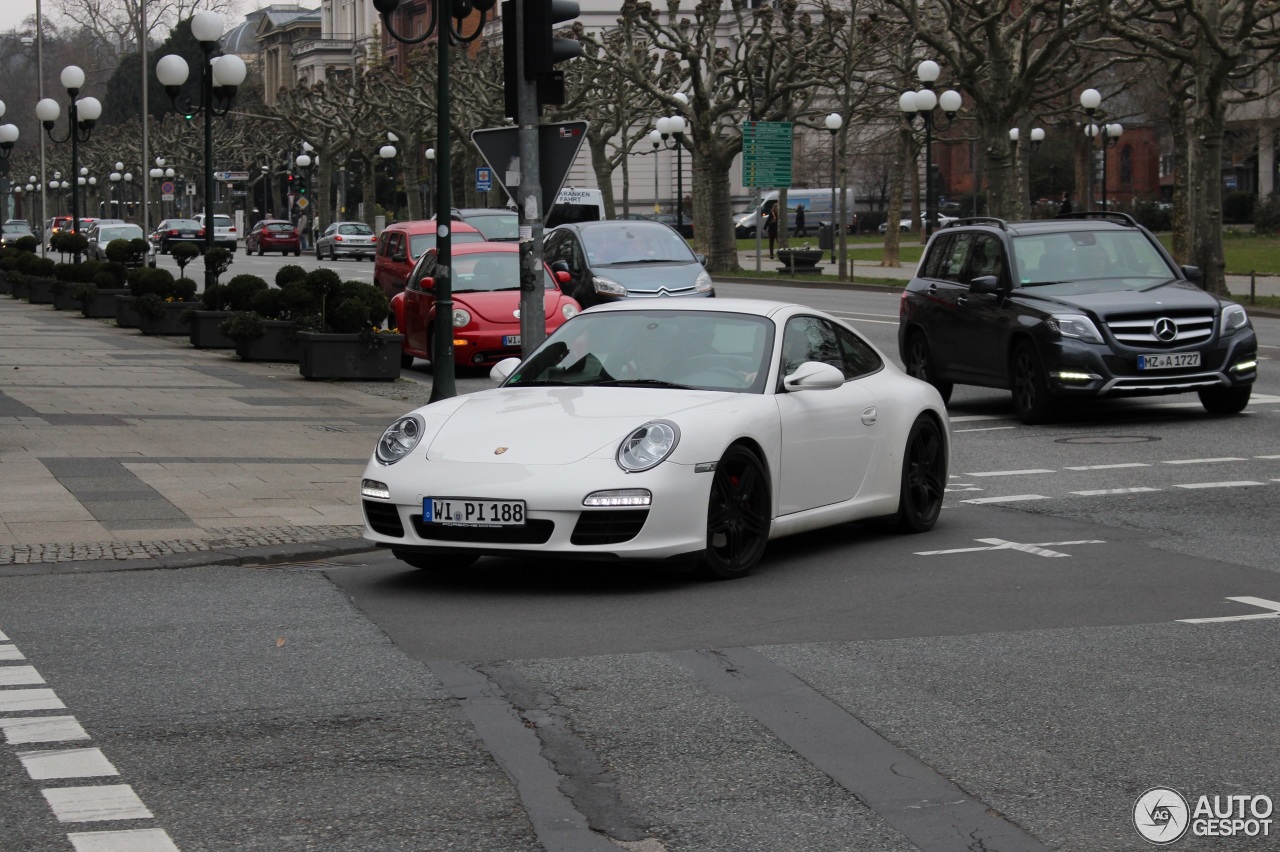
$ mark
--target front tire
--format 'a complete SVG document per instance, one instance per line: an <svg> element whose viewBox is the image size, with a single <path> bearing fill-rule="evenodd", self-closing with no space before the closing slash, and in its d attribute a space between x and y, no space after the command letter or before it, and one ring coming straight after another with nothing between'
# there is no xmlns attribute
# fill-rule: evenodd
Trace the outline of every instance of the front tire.
<svg viewBox="0 0 1280 852"><path fill-rule="evenodd" d="M319 246L317 246L315 251L316 259L321 261L323 258L321 250Z"/></svg>
<svg viewBox="0 0 1280 852"><path fill-rule="evenodd" d="M754 453L742 446L732 446L716 464L708 502L706 548L701 563L702 571L714 579L728 580L746 576L756 567L763 555L768 541L770 525L770 499L768 482L763 465Z"/></svg>
<svg viewBox="0 0 1280 852"><path fill-rule="evenodd" d="M1011 369L1013 402L1018 418L1026 425L1037 425L1051 422L1057 414L1057 405L1048 388L1046 372L1037 351L1032 343L1025 341L1018 345L1013 354Z"/></svg>
<svg viewBox="0 0 1280 852"><path fill-rule="evenodd" d="M908 340L905 360L907 373L913 377L929 384L938 391L944 404L948 403L954 388L953 383L944 381L938 378L936 365L932 357L931 350L923 333L916 330Z"/></svg>
<svg viewBox="0 0 1280 852"><path fill-rule="evenodd" d="M948 462L942 433L935 420L927 414L921 414L914 423L907 438L903 458L899 507L895 520L898 527L902 532L917 533L931 530L939 516L945 492Z"/></svg>
<svg viewBox="0 0 1280 852"><path fill-rule="evenodd" d="M1218 387L1201 389L1198 393L1201 403L1208 413L1215 415L1232 415L1240 413L1249 403L1251 396L1252 384L1233 387Z"/></svg>
<svg viewBox="0 0 1280 852"><path fill-rule="evenodd" d="M426 571L449 572L462 570L474 564L478 559L478 555L460 553L450 554L430 555L409 553L393 550L392 553L395 558L418 570Z"/></svg>

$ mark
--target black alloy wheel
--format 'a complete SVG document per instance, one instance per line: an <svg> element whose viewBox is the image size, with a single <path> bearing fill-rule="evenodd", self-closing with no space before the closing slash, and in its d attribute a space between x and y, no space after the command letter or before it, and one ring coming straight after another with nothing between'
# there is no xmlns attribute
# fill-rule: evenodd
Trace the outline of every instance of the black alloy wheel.
<svg viewBox="0 0 1280 852"><path fill-rule="evenodd" d="M915 331L908 340L906 358L906 366L908 374L933 386L941 396L944 404L949 401L953 390L953 383L943 381L938 378L935 364L927 340L922 332Z"/></svg>
<svg viewBox="0 0 1280 852"><path fill-rule="evenodd" d="M930 530L938 519L944 498L948 463L943 436L937 422L927 414L921 414L914 423L907 438L904 450L899 509L896 518L897 525L902 532L918 533Z"/></svg>
<svg viewBox="0 0 1280 852"><path fill-rule="evenodd" d="M469 567L479 559L478 555L459 553L443 553L438 555L406 552L393 550L392 555L397 559L416 569L424 571L457 571Z"/></svg>
<svg viewBox="0 0 1280 852"><path fill-rule="evenodd" d="M1012 359L1012 394L1016 414L1023 423L1029 425L1045 424L1052 421L1057 411L1056 401L1049 392L1045 369L1033 344L1028 341L1022 341L1015 350Z"/></svg>
<svg viewBox="0 0 1280 852"><path fill-rule="evenodd" d="M707 545L701 564L705 573L716 579L734 579L748 575L760 561L767 545L770 526L770 499L768 483L763 466L755 454L744 447L735 445L729 448L716 466L710 491L707 520Z"/></svg>
<svg viewBox="0 0 1280 852"><path fill-rule="evenodd" d="M1220 387L1206 388L1199 391L1198 395L1202 405L1208 413L1216 415L1232 415L1240 413L1249 403L1251 396L1252 384L1233 387Z"/></svg>

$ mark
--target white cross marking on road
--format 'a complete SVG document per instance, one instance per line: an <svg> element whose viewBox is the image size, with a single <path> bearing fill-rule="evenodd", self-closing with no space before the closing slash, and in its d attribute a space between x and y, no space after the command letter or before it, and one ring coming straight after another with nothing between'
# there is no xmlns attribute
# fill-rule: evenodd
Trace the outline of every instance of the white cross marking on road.
<svg viewBox="0 0 1280 852"><path fill-rule="evenodd" d="M1229 600L1261 608L1270 611L1263 613L1256 613L1234 616L1188 619L1180 619L1179 622L1194 624L1280 618L1280 602L1247 596L1225 598Z"/></svg>
<svg viewBox="0 0 1280 852"><path fill-rule="evenodd" d="M1031 544L1018 543L996 538L975 539L989 546L920 552L914 554L923 556L941 555L1002 550L1014 550L1044 557L1067 557L1071 555L1046 548L1086 544L1106 543L1104 540L1085 540L1054 542Z"/></svg>

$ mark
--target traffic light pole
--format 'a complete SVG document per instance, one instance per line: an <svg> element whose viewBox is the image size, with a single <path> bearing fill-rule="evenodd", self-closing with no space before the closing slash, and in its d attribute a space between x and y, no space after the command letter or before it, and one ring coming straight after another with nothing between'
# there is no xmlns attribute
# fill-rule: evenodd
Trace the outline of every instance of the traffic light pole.
<svg viewBox="0 0 1280 852"><path fill-rule="evenodd" d="M432 389L429 401L434 402L457 396L453 335L453 314L451 240L452 210L451 185L451 142L449 77L450 63L449 51L451 45L446 30L448 17L445 0L436 0L435 18L440 28L440 36L437 40L438 55L437 86L437 126L436 137L440 142L437 152L437 181L436 194L437 228L435 276L434 286L436 301L432 356Z"/></svg>
<svg viewBox="0 0 1280 852"><path fill-rule="evenodd" d="M517 119L520 166L520 181L516 191L520 220L520 309L522 354L527 358L545 339L546 326L544 313L542 236L545 211L541 188L538 120L540 108L537 97L537 84L521 73L516 73L518 113ZM526 33L526 0L513 0L516 13L516 32ZM525 38L516 39L517 68L525 68L527 46Z"/></svg>

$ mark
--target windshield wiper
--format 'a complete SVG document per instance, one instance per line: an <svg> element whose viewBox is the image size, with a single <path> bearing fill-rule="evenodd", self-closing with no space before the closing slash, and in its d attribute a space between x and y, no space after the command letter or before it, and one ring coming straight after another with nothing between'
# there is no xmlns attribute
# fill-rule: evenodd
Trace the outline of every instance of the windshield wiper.
<svg viewBox="0 0 1280 852"><path fill-rule="evenodd" d="M655 379L617 379L593 384L597 387L604 386L647 386L689 390L691 387L686 385Z"/></svg>

